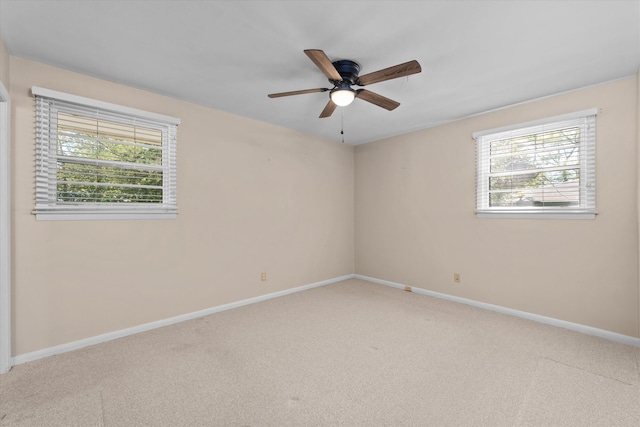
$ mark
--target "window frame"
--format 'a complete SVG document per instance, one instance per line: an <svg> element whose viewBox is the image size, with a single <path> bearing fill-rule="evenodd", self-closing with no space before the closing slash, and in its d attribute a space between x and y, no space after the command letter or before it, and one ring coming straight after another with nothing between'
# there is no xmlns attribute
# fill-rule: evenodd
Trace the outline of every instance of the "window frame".
<svg viewBox="0 0 640 427"><path fill-rule="evenodd" d="M100 220L123 219L175 219L177 215L177 165L176 160L177 126L182 122L177 118L149 112L34 86L31 91L36 101L36 198L34 213L37 220ZM96 121L99 118L134 127L136 122L162 132L162 161L160 166L163 178L161 203L137 203L57 202L57 127L50 123L51 114L59 111L82 116Z"/></svg>
<svg viewBox="0 0 640 427"><path fill-rule="evenodd" d="M543 119L501 127L473 133L473 138L476 142L476 217L481 218L511 218L534 219L595 219L597 214L595 208L596 186L595 167L596 127L598 108L589 109ZM490 157L488 146L493 141L503 140L507 137L513 137L548 132L559 125L574 122L583 129L580 134L580 156L579 165L581 180L584 176L584 183L580 183L580 205L576 207L537 207L533 206L521 207L489 207L489 177Z"/></svg>

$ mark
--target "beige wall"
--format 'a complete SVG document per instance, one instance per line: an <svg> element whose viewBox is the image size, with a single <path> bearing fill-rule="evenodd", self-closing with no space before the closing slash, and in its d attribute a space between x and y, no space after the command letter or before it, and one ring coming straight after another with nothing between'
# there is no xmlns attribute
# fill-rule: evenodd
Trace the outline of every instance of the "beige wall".
<svg viewBox="0 0 640 427"><path fill-rule="evenodd" d="M8 91L10 87L10 57L5 45L2 39L0 37L0 80Z"/></svg>
<svg viewBox="0 0 640 427"><path fill-rule="evenodd" d="M374 277L574 322L638 337L640 327L638 188L639 76L466 119L458 122L356 147L347 146L233 115L9 56L0 40L0 77L8 88L10 58L13 129L13 219L14 251L13 324L14 356L243 299L354 273ZM34 206L34 105L28 89L35 85L181 118L178 174L179 218L174 221L36 221L31 212ZM478 220L474 214L474 132L593 107L602 109L598 117L597 219L593 221L527 220ZM462 273L462 284L453 285L452 273ZM267 282L260 282L261 271L269 273Z"/></svg>
<svg viewBox="0 0 640 427"><path fill-rule="evenodd" d="M357 146L355 151L356 173L356 273L363 275L502 306L638 337L638 201L636 109L638 93L634 77L497 111L390 139ZM593 220L538 220L478 219L475 215L475 146L471 136L473 132L591 108L600 107L597 122L597 218ZM453 284L453 272L461 273L461 284Z"/></svg>
<svg viewBox="0 0 640 427"><path fill-rule="evenodd" d="M6 89L9 90L10 81L9 78L9 65L10 59L8 50L1 38L0 37L0 80Z"/></svg>
<svg viewBox="0 0 640 427"><path fill-rule="evenodd" d="M353 217L354 163L352 147L237 116L47 66L11 56L11 92L14 117L13 165L14 227L14 356L141 324L353 273L354 257ZM167 221L36 221L32 213L34 206L34 101L29 92L33 85L182 118L178 133L178 220ZM267 272L268 281L260 282L260 272Z"/></svg>

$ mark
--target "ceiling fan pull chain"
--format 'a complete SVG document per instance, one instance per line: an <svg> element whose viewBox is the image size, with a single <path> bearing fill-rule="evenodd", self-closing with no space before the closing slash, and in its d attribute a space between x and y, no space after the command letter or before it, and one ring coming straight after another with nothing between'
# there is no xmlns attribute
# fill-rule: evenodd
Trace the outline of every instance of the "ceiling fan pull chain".
<svg viewBox="0 0 640 427"><path fill-rule="evenodd" d="M342 109L341 114L341 132L340 132L342 136L342 143L344 143L344 109Z"/></svg>

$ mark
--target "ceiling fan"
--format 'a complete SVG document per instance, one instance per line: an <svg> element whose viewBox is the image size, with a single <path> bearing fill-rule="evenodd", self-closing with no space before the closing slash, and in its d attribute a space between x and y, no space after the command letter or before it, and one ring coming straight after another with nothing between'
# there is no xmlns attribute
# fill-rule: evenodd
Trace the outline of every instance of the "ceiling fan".
<svg viewBox="0 0 640 427"><path fill-rule="evenodd" d="M359 77L360 65L354 61L345 59L332 62L321 49L309 49L303 51L325 75L334 87L332 89L326 88L319 88L269 94L268 98L274 98L318 92L330 91L330 98L319 118L325 118L331 116L337 106L345 106L350 104L356 97L391 111L398 107L400 103L365 89L353 89L352 86L364 86L421 72L421 65L415 60L370 73Z"/></svg>

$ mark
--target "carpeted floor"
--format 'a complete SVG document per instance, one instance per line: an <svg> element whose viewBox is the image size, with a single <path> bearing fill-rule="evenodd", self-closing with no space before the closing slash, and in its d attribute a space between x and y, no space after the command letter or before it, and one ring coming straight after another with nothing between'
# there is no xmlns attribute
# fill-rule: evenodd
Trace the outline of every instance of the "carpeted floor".
<svg viewBox="0 0 640 427"><path fill-rule="evenodd" d="M113 341L14 367L8 374L0 375L0 426L375 426L640 426L640 349L570 331L353 279Z"/></svg>

